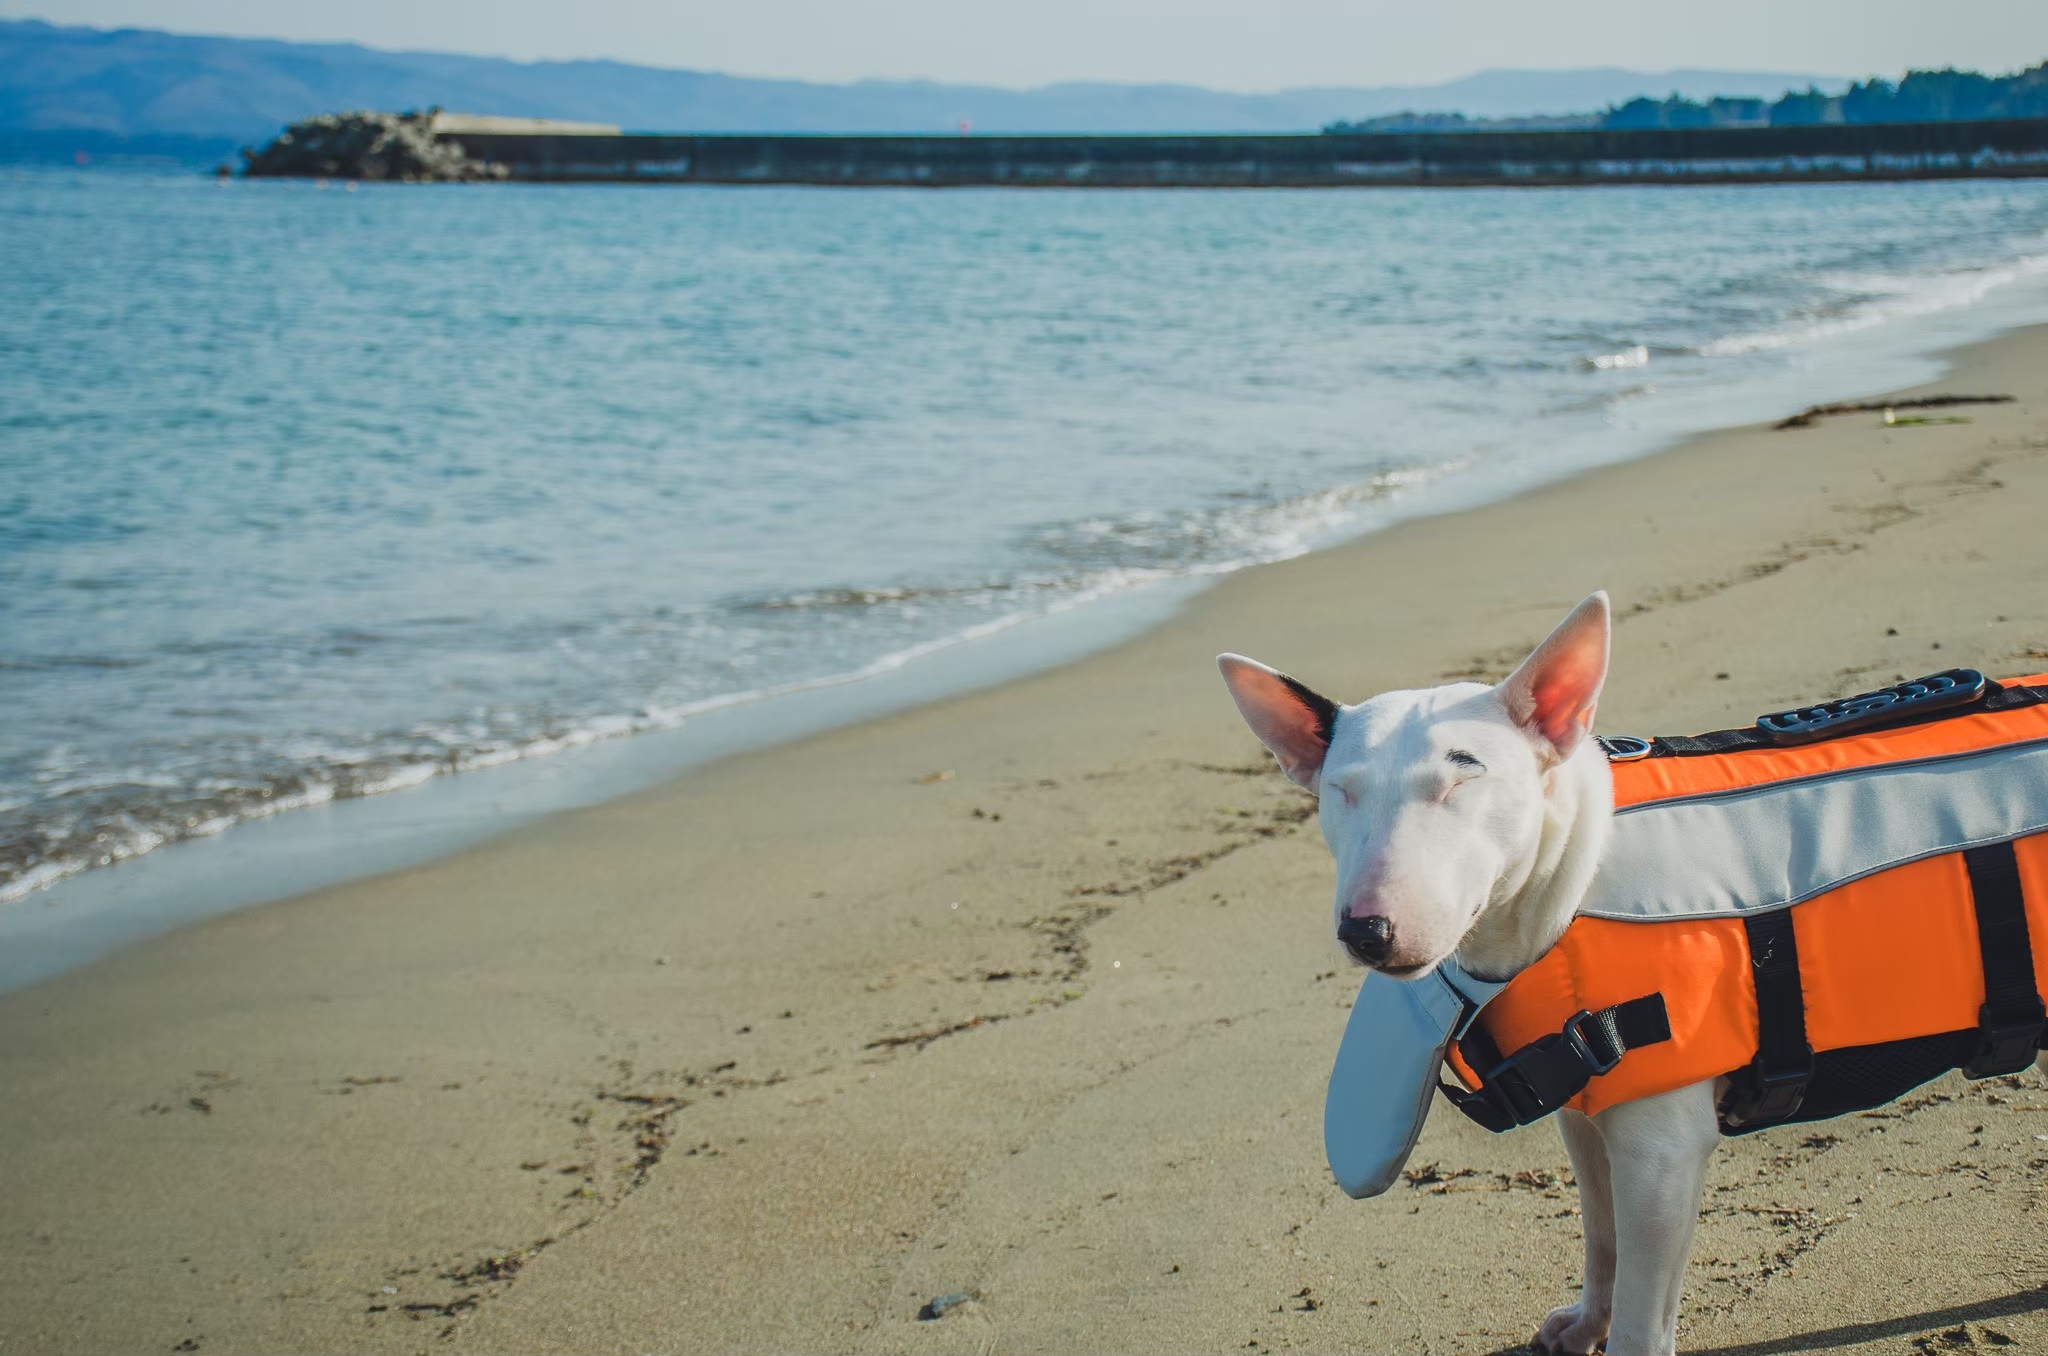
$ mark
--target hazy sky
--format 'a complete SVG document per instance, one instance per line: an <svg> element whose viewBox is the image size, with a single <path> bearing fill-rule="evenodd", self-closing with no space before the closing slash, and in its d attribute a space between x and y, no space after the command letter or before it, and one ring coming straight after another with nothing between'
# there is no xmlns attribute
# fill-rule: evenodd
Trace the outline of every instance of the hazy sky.
<svg viewBox="0 0 2048 1356"><path fill-rule="evenodd" d="M1683 66L1859 75L1946 64L2006 71L2048 59L2048 0L1375 0L798 0L297 0L0 0L0 15L106 27L131 26L535 58L609 57L651 64L826 81L906 77L1019 86L1062 80L1175 81L1241 90L1436 82L1493 66L1549 67L1615 65L1654 70Z"/></svg>

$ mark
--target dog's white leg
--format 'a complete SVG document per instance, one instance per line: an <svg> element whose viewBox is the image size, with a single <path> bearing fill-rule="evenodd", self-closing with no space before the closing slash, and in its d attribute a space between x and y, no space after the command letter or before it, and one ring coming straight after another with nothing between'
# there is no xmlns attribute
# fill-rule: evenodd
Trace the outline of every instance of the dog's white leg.
<svg viewBox="0 0 2048 1356"><path fill-rule="evenodd" d="M1607 1152L1615 1225L1616 1275L1608 1351L1611 1356L1672 1356L1681 1293L1706 1170L1718 1138L1713 1083L1708 1081L1611 1108L1595 1118Z"/></svg>
<svg viewBox="0 0 2048 1356"><path fill-rule="evenodd" d="M1616 1260L1613 1202L1607 1146L1598 1124L1578 1111L1568 1109L1558 1112L1559 1131L1567 1149L1578 1186L1585 1247L1585 1263L1581 1297L1577 1303L1552 1310L1541 1325L1534 1344L1536 1351L1564 1356L1590 1356L1607 1338L1612 1307Z"/></svg>

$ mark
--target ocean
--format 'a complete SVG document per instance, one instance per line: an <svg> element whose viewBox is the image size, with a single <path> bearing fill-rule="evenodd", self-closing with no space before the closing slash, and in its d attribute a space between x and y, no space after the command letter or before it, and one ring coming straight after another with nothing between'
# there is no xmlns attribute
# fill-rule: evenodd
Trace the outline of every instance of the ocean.
<svg viewBox="0 0 2048 1356"><path fill-rule="evenodd" d="M1014 669L1034 662L1033 628L1364 532L1385 522L1652 450L1680 434L1853 394L1844 384L1925 376L1929 349L1992 329L1990 302L2022 294L2048 318L2048 182L1349 192L1035 192L225 183L166 173L0 167L0 906L82 872L295 809L360 798L712 719L721 711L867 683L981 647Z"/></svg>

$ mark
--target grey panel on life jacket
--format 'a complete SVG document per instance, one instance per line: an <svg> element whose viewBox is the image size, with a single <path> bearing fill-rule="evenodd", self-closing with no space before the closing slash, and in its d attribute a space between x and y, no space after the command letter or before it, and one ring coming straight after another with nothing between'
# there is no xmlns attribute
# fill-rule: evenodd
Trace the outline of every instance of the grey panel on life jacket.
<svg viewBox="0 0 2048 1356"><path fill-rule="evenodd" d="M1694 918L1768 910L1797 904L1866 875L1934 855L2048 830L2048 740L1921 760L1836 772L1749 788L1624 807L1616 812L1613 840L1580 914L1625 921Z"/></svg>
<svg viewBox="0 0 2048 1356"><path fill-rule="evenodd" d="M1469 977L1448 959L1420 979L1398 980L1377 972L1369 973L1353 1005L1328 1086L1324 1122L1325 1151L1337 1184L1354 1199L1378 1195L1391 1185L1408 1159L1430 1109L1447 1045L1505 985Z"/></svg>

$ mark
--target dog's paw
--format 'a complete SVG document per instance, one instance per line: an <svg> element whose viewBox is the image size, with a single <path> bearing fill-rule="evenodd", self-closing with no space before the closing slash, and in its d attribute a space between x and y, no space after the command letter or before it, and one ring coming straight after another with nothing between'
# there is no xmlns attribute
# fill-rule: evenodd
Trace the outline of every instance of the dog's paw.
<svg viewBox="0 0 2048 1356"><path fill-rule="evenodd" d="M1582 1303L1554 1309L1542 1323L1532 1344L1533 1350L1541 1356L1587 1356L1604 1348L1609 1328L1609 1315L1605 1312L1588 1311Z"/></svg>

